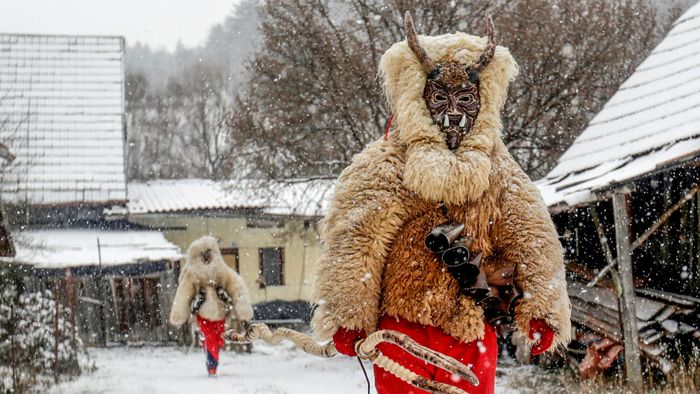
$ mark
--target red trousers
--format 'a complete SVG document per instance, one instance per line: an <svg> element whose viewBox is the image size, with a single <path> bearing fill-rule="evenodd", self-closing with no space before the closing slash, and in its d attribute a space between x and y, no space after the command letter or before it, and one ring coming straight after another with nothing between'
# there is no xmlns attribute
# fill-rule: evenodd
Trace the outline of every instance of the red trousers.
<svg viewBox="0 0 700 394"><path fill-rule="evenodd" d="M203 318L197 315L197 320L201 333L204 338L203 342L203 346L205 350L207 369L211 372L216 372L218 364L220 348L224 346L224 341L221 336L224 331L224 320L214 321Z"/></svg>
<svg viewBox="0 0 700 394"><path fill-rule="evenodd" d="M471 394L494 394L495 382L495 374L498 355L498 348L496 335L492 326L485 324L485 335L483 340L464 343L445 333L439 328L409 322L405 320L384 316L379 323L379 329L395 330L406 334L420 344L449 356L464 364L469 365L481 383L476 388L466 381L432 365L414 357L396 345L383 343L378 346L381 353L421 376L443 383L449 384L460 388ZM375 366L375 383L378 394L421 394L426 392L418 389L402 381L394 375Z"/></svg>

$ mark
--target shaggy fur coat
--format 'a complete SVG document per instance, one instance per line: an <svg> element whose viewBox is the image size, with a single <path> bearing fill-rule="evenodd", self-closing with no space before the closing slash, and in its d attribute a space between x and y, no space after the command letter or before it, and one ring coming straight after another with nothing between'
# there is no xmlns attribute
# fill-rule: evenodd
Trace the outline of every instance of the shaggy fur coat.
<svg viewBox="0 0 700 394"><path fill-rule="evenodd" d="M223 288L234 301L234 307L235 317L246 322L253 318L253 310L247 288L244 281L234 270L227 266L222 257L216 239L210 236L205 236L193 242L188 249L186 257L186 263L182 270L170 314L170 320L173 325L180 325L186 323L191 313L191 303L201 287L205 289L205 298L197 314L206 319L215 321L222 320L226 317L226 305L216 293L217 286ZM201 254L209 250L213 258L209 264L205 264Z"/></svg>
<svg viewBox="0 0 700 394"><path fill-rule="evenodd" d="M389 104L394 114L394 127L388 140L378 140L354 157L351 165L342 172L328 213L322 223L322 254L317 267L314 300L317 306L311 324L319 339L329 338L340 327L375 332L380 316L392 316L421 324L435 326L465 343L484 337L484 311L469 298L460 294L457 282L442 266L437 257L424 246L424 238L436 225L449 221L465 223L464 234L475 238L472 249L484 253L484 269L488 272L518 264L516 282L525 293L515 309L517 328L527 335L531 319L544 319L555 331L555 344L567 343L570 337L570 303L567 295L562 250L552 221L537 189L509 154L500 137L501 127L500 112L505 102L508 84L517 74L517 65L506 48L497 47L493 60L480 74L481 109L473 127L456 151L450 151L438 126L433 123L423 97L427 74L404 40L392 46L381 59L380 70ZM486 44L486 39L460 33L432 37L420 36L420 44L435 61L452 59L468 65L476 61ZM447 216L440 209L441 202L447 206Z"/></svg>

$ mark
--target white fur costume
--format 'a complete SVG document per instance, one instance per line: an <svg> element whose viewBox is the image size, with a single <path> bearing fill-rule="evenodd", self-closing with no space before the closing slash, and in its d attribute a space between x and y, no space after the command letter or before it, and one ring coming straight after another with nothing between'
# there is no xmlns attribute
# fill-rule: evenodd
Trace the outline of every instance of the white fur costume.
<svg viewBox="0 0 700 394"><path fill-rule="evenodd" d="M217 321L224 319L226 314L226 306L216 292L217 287L223 288L234 301L234 307L235 317L243 321L250 321L253 317L253 310L247 288L243 280L234 270L227 266L222 257L216 241L212 236L204 236L191 244L187 252L186 263L181 272L178 286L170 313L170 323L178 326L185 323L188 319L191 312L191 303L201 287L205 289L205 299L198 310L198 314L205 319ZM202 256L207 253L211 253L211 261L206 264Z"/></svg>

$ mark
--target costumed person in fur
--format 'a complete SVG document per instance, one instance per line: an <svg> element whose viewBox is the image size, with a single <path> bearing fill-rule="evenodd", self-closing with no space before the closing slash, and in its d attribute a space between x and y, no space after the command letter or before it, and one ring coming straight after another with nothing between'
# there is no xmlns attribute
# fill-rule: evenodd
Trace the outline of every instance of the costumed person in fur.
<svg viewBox="0 0 700 394"><path fill-rule="evenodd" d="M311 324L319 340L332 337L339 352L355 356L354 342L375 331L384 328L405 333L421 344L470 366L481 382L476 387L415 358L393 344L380 344L380 352L422 376L458 387L470 393L493 393L498 352L496 335L479 289L493 295L499 282L508 282L521 294L510 306L514 326L530 339L532 354L540 354L570 340L570 305L566 289L563 253L553 223L536 187L511 156L500 137L502 125L500 114L506 98L508 83L518 75L517 66L508 49L494 44L492 21L488 18L489 37L478 37L462 33L417 37L409 12L406 16L407 40L394 44L381 58L380 71L393 117L393 129L390 135L367 146L340 175L330 209L322 224L322 254L317 268L314 299L317 306ZM439 225L453 226L476 259L457 267L447 267L441 256L426 248L426 237ZM422 392L375 366L375 383L378 393L413 393ZM480 281L487 277L488 285L463 277L467 266L476 266Z"/></svg>
<svg viewBox="0 0 700 394"><path fill-rule="evenodd" d="M186 257L186 263L182 270L170 315L171 324L179 326L187 322L190 314L195 315L202 335L203 348L205 349L207 370L210 376L216 376L220 349L225 344L221 336L224 331L225 320L229 313L233 313L235 318L242 322L246 323L253 318L253 310L247 288L243 280L234 270L227 266L221 255L216 239L210 236L205 236L192 243L188 249Z"/></svg>

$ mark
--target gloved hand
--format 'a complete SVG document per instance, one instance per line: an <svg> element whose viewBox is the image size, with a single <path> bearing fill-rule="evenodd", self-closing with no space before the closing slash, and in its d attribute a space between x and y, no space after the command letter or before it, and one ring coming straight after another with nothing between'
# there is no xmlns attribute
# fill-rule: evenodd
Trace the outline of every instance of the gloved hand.
<svg viewBox="0 0 700 394"><path fill-rule="evenodd" d="M547 351L552 345L554 338L554 331L543 319L532 319L529 324L529 338L536 341L531 350L531 354L534 356L539 355Z"/></svg>
<svg viewBox="0 0 700 394"><path fill-rule="evenodd" d="M355 346L355 342L361 339L366 338L366 334L364 330L353 330L340 327L333 336L333 341L338 352L345 355L352 357L356 357Z"/></svg>

